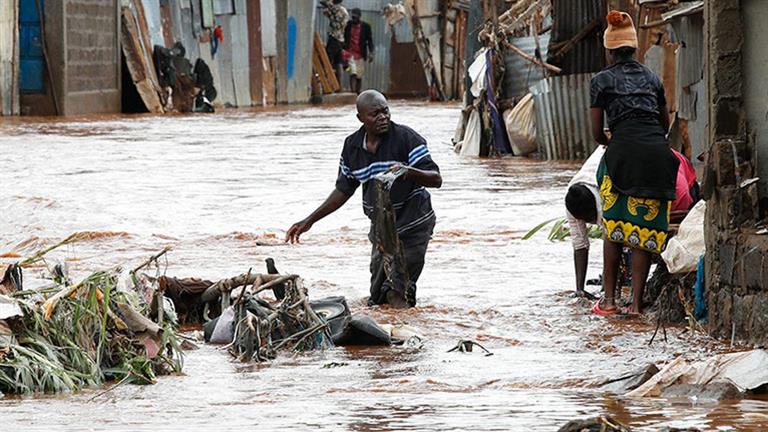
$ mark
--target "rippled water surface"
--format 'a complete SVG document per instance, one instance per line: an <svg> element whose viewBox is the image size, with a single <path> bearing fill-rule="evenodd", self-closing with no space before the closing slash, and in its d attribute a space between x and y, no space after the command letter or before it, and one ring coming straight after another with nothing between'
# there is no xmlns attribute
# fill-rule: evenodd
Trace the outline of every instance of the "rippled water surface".
<svg viewBox="0 0 768 432"><path fill-rule="evenodd" d="M664 362L680 354L695 360L719 349L712 340L670 328L668 342L658 339L648 347L654 323L600 318L588 314L588 307L566 295L572 284L572 257L569 243L549 243L542 234L524 242L521 235L541 221L561 215L565 186L578 166L515 159L461 160L452 152L450 141L459 111L457 106L400 102L392 105L393 120L409 125L425 136L444 177L444 186L432 194L439 221L419 285L417 308L403 312L363 307L368 288L368 223L362 212L359 193L342 210L315 225L296 247L283 244L284 229L313 210L333 188L343 138L359 127L352 108L304 108L265 112L234 111L210 116L125 117L71 120L4 120L0 136L0 252L24 256L76 231L93 231L92 239L54 252L51 257L67 261L75 277L103 267L136 263L169 245L167 275L218 279L261 268L265 257L274 257L281 271L302 274L313 298L344 294L356 311L366 313L383 323L407 323L421 330L428 340L422 349L386 348L338 349L281 357L268 365L233 362L225 351L208 345L187 353L184 376L162 377L154 386L122 386L92 400L99 390L87 390L79 394L0 399L1 430L48 430L57 425L69 430L170 430L275 429L294 426L299 430L491 430L552 431L571 419L607 413L641 430L655 430L663 426L697 426L706 430L766 430L768 403L757 399L722 403L698 400L627 400L597 391L595 384L650 362ZM475 339L495 355L446 353L463 338ZM594 244L589 277L600 272L599 244ZM39 269L28 269L27 282L32 285Z"/></svg>

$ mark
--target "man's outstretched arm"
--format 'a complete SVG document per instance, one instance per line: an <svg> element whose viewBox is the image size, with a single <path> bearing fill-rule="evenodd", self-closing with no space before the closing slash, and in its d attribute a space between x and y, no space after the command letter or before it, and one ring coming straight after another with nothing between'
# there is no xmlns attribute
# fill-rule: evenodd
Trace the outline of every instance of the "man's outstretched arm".
<svg viewBox="0 0 768 432"><path fill-rule="evenodd" d="M337 210L347 202L351 196L344 193L335 188L324 202L312 213L306 218L292 225L286 235L285 242L299 243L301 234L308 231L314 223L318 221Z"/></svg>

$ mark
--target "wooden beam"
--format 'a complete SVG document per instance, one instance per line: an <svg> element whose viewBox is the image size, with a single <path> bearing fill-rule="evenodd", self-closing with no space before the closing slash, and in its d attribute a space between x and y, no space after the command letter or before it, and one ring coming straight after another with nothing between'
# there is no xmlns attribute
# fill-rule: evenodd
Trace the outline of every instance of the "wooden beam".
<svg viewBox="0 0 768 432"><path fill-rule="evenodd" d="M554 58L559 58L561 57L573 48L576 44L587 36L596 28L600 25L600 19L595 19L585 27L578 33L568 40L563 43L561 47L558 48L556 52L550 56Z"/></svg>

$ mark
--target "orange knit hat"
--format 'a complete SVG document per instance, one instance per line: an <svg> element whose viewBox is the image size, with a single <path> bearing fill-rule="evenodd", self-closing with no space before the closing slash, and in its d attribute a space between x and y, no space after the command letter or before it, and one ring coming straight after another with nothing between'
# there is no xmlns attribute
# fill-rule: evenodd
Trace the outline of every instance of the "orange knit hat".
<svg viewBox="0 0 768 432"><path fill-rule="evenodd" d="M609 12L606 18L608 25L604 35L604 45L606 49L616 49L622 47L627 47L638 48L637 34L631 17L627 13L613 10Z"/></svg>

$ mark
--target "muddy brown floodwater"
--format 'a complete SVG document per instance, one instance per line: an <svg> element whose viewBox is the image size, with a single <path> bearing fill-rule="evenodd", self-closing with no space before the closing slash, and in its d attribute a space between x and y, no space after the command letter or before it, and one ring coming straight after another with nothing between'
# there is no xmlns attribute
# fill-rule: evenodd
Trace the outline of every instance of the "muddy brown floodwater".
<svg viewBox="0 0 768 432"><path fill-rule="evenodd" d="M0 252L26 255L75 231L93 231L92 239L54 252L51 257L67 261L74 276L99 268L138 262L167 245L174 249L168 256L167 275L216 279L262 268L265 257L274 257L280 270L303 275L313 298L344 294L355 308L384 323L406 323L419 328L428 339L421 349L394 348L336 349L281 357L269 364L239 364L220 348L205 346L186 354L184 376L161 377L154 386L125 385L94 399L98 388L77 394L0 399L1 430L100 430L110 428L128 430L275 429L292 426L300 430L486 430L553 431L570 419L607 413L641 430L656 430L663 426L696 426L706 430L766 430L768 401L747 400L724 403L700 400L624 399L597 391L595 384L650 362L665 362L680 354L695 360L722 348L706 337L671 329L667 343L660 339L648 346L653 324L595 317L566 294L573 284L570 243L549 243L543 234L524 242L521 235L541 221L562 215L563 190L578 166L515 159L489 160L458 159L449 144L459 111L457 106L399 102L392 105L393 120L407 124L425 136L444 177L444 186L432 194L438 222L418 291L419 307L403 312L365 307L370 249L359 193L344 208L316 225L296 247L282 244L285 229L314 209L333 187L343 138L359 126L351 108L298 108L286 111L252 112L235 111L210 116L122 117L57 121L5 120L0 131ZM494 355L446 353L463 337L484 344ZM600 249L594 245L589 277L599 274ZM26 283L35 284L38 270L27 270Z"/></svg>

